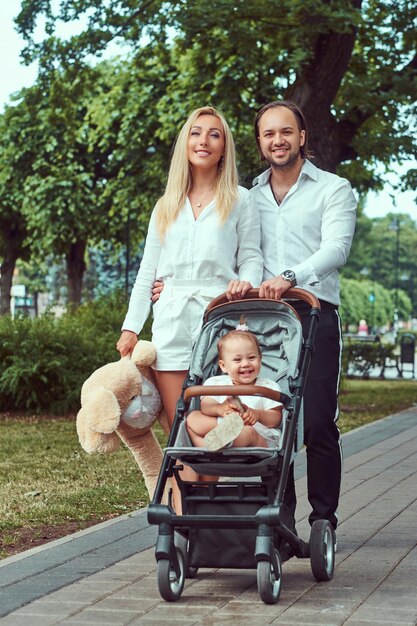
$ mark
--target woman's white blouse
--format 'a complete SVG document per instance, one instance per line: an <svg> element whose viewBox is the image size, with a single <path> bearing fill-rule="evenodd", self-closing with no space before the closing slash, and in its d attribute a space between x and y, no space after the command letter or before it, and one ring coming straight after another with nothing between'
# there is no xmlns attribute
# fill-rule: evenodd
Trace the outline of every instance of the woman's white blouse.
<svg viewBox="0 0 417 626"><path fill-rule="evenodd" d="M163 242L161 242L156 226L155 208L151 216L143 256L130 299L128 311L122 328L139 334L149 314L151 305L152 286L156 278L163 280L171 279L201 281L213 280L224 284L224 290L232 278L251 282L253 287L258 287L262 279L263 261L260 249L260 228L259 213L252 197L247 189L238 187L239 197L226 222L221 223L216 210L215 200L205 207L196 220L191 205L187 199L176 220L168 229Z"/></svg>

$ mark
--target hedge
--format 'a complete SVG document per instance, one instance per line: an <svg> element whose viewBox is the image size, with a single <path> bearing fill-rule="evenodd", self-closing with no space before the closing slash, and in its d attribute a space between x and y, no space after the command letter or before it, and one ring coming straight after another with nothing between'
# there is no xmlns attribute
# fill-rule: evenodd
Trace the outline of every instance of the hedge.
<svg viewBox="0 0 417 626"><path fill-rule="evenodd" d="M115 345L120 333L120 329L126 308L126 297L121 292L83 305L74 311L69 311L57 319L51 312L37 318L4 316L0 318L0 411L17 411L60 415L79 410L81 384L95 369L108 362L115 361L120 357ZM149 339L149 323L141 337Z"/></svg>

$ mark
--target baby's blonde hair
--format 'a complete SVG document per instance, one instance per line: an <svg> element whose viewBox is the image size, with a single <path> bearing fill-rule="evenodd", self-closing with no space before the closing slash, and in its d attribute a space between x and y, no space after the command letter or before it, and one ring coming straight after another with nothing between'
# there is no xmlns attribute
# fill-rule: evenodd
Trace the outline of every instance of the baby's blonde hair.
<svg viewBox="0 0 417 626"><path fill-rule="evenodd" d="M230 339L246 339L251 342L254 346L259 355L262 356L260 345L258 340L256 336L248 329L245 318L241 316L239 324L236 329L232 330L228 332L219 339L217 346L218 354L220 359L222 359L222 352L225 346Z"/></svg>
<svg viewBox="0 0 417 626"><path fill-rule="evenodd" d="M220 112L210 106L204 106L193 111L183 126L176 140L170 166L167 183L163 196L158 200L156 208L156 223L160 239L164 239L167 229L176 219L193 185L192 170L187 155L188 141L191 129L195 124L198 117L202 115L212 115L218 118L222 127L225 145L223 157L219 162L214 189L216 204L216 209L222 223L226 221L238 196L238 176L234 143L231 131L225 119Z"/></svg>

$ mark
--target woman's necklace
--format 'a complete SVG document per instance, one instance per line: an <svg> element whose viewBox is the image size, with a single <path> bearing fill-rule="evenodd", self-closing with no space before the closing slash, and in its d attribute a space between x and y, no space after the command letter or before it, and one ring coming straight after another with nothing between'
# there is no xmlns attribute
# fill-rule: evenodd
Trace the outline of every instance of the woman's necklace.
<svg viewBox="0 0 417 626"><path fill-rule="evenodd" d="M202 199L198 200L196 198L196 202L195 206L198 208L201 208L205 200L208 196L209 194L213 192L213 188L209 188L201 198Z"/></svg>

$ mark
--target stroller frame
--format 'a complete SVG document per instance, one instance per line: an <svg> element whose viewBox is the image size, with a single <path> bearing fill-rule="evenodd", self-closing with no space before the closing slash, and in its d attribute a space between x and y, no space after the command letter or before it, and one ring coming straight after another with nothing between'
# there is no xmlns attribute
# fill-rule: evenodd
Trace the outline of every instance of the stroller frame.
<svg viewBox="0 0 417 626"><path fill-rule="evenodd" d="M201 386L201 381L189 372L184 381L153 499L148 508L148 522L159 526L155 553L159 591L166 601L176 601L181 597L186 577L194 577L199 567L257 568L258 593L265 603L272 604L278 601L282 582L282 562L293 556L310 559L311 569L316 580L329 580L333 577L334 561L333 531L328 520L316 520L312 526L309 543L300 539L295 530L295 521L283 502L290 465L302 444L303 435L299 431L299 417L302 405L302 397L314 348L314 339L320 315L320 303L311 293L294 287L286 292L284 300L279 302L302 329L298 316L287 300L299 300L310 306L310 315L308 333L300 349L296 375L288 379L288 394L255 385L239 385L220 387ZM185 427L185 418L193 401L203 395L261 395L282 402L286 415L281 449L261 448L234 448L213 452L199 448L174 446ZM242 300L229 303L224 294L212 301L205 311L204 324L221 315L225 307L239 304L243 307L260 300L258 290L250 290ZM234 477L226 482L182 481L180 472L183 467L182 463L189 465L198 473ZM181 493L183 514L177 515L170 503L163 504L164 491L170 478L176 481ZM262 307L277 306L277 301L262 299ZM220 550L215 549L220 535ZM227 545L224 550L221 546L221 538Z"/></svg>

